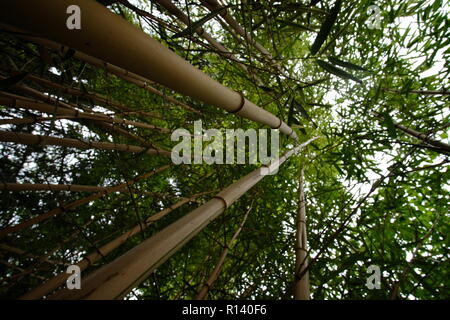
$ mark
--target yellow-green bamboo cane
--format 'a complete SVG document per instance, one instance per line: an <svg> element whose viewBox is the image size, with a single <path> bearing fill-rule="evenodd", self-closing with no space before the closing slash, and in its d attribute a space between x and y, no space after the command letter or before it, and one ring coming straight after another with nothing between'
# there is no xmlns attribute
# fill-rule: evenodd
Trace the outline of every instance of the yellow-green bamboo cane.
<svg viewBox="0 0 450 320"><path fill-rule="evenodd" d="M52 49L62 55L73 53L73 57L82 61L86 62L91 65L103 69L107 72L136 85L153 94L155 94L170 102L180 106L187 110L201 115L202 113L186 104L172 97L167 95L150 85L155 82L112 64L78 51L69 51L73 49L58 43L35 35L30 34L24 35L21 30L9 25L2 24L0 20L0 26L4 29L18 34L21 38Z"/></svg>
<svg viewBox="0 0 450 320"><path fill-rule="evenodd" d="M62 115L71 116L75 118L93 120L106 122L114 124L118 124L131 125L137 127L154 130L157 130L164 133L171 133L169 129L156 126L140 122L127 120L121 118L113 117L101 114L82 112L72 108L63 107L55 105L51 105L27 98L12 94L7 93L0 91L0 104L7 107L22 108L35 110L46 113L56 115Z"/></svg>
<svg viewBox="0 0 450 320"><path fill-rule="evenodd" d="M112 150L135 153L145 153L151 155L160 155L168 157L171 157L171 152L166 150L147 148L131 145L106 142L102 142L87 140L67 138L60 138L48 136L13 132L0 130L0 141L5 142L11 142L30 145L52 145L77 148L80 149L89 149Z"/></svg>

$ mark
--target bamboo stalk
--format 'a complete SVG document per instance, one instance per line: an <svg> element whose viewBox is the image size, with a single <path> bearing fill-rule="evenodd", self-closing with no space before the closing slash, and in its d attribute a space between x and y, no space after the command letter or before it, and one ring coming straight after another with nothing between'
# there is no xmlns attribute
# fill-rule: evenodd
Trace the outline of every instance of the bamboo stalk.
<svg viewBox="0 0 450 320"><path fill-rule="evenodd" d="M167 95L150 85L154 82L141 76L131 72L112 64L79 51L73 51L73 56L78 59L96 67L101 68L110 73L126 81L134 84L153 94L157 95L170 102L180 106L187 110L201 115L201 112L178 100L172 97ZM63 55L68 54L71 49L56 42L37 36L20 34L20 37L43 46L48 47ZM21 30L8 25L0 24L2 27L8 30L21 33Z"/></svg>
<svg viewBox="0 0 450 320"><path fill-rule="evenodd" d="M70 109L76 109L74 105L59 100L55 98L45 94L35 89L29 87L25 85L21 85L15 84L13 88L36 99L49 103L60 106ZM120 110L126 112L135 112L141 115L147 116L153 118L161 118L160 116L150 113L144 111L134 110L122 104L119 104L115 106ZM5 77L0 76L0 79L5 79Z"/></svg>
<svg viewBox="0 0 450 320"><path fill-rule="evenodd" d="M14 88L37 99L70 109L77 110L76 107L68 103L61 101L50 96L46 95L39 91L24 85L19 85L15 84ZM119 128L107 123L100 123L97 123L97 125L108 131L114 133L118 133L126 137L133 139L150 148L154 148L153 144L150 143L146 140L138 136L123 129ZM138 111L141 114L151 116L155 116L146 112ZM124 106L125 111L132 111L132 109ZM5 78L0 76L0 80Z"/></svg>
<svg viewBox="0 0 450 320"><path fill-rule="evenodd" d="M131 125L136 127L154 130L157 130L164 133L171 133L169 129L156 126L140 122L127 120L120 118L99 114L82 112L72 108L70 109L64 107L54 106L29 99L16 95L6 93L0 91L0 104L9 107L31 109L50 114L71 116L74 118L102 121L114 124L118 124Z"/></svg>
<svg viewBox="0 0 450 320"><path fill-rule="evenodd" d="M59 120L64 119L72 119L75 117L71 116L57 116L53 117L35 117L17 118L13 118L1 119L0 121L0 125L7 125L5 124L12 125L33 124L33 123L51 121Z"/></svg>
<svg viewBox="0 0 450 320"><path fill-rule="evenodd" d="M46 257L34 256L36 255L31 254L24 250L10 246L6 244L0 243L0 250L2 250L14 253L18 255L25 256L29 257L33 259L37 259L43 262L47 263L51 265L64 265L66 264L60 261L56 261L50 260Z"/></svg>
<svg viewBox="0 0 450 320"><path fill-rule="evenodd" d="M450 145L446 143L431 138L427 135L414 130L397 123L394 123L394 126L406 133L428 144L432 145L436 147L444 150L448 152L450 152Z"/></svg>
<svg viewBox="0 0 450 320"><path fill-rule="evenodd" d="M129 238L141 232L147 228L153 223L159 220L176 209L189 202L209 192L203 192L187 198L184 198L171 206L147 218L143 223L138 224L114 239L103 245L77 263L77 264L82 272L84 270L126 242ZM20 298L22 300L29 300L40 299L47 295L60 286L65 283L69 275L63 272L52 278L46 282L27 293ZM55 294L51 299L57 299L57 294Z"/></svg>
<svg viewBox="0 0 450 320"><path fill-rule="evenodd" d="M410 93L428 95L450 95L450 91L445 89L441 89L443 90L411 90L405 93ZM398 93L403 93L399 90L391 89L387 89L385 88L384 90L389 92Z"/></svg>
<svg viewBox="0 0 450 320"><path fill-rule="evenodd" d="M210 276L201 289L197 294L195 298L197 300L204 300L207 296L210 289L219 276L222 269L229 250L233 247L234 242L239 235L244 225L251 210L251 207L246 213L241 223L236 231L222 252L214 269Z"/></svg>
<svg viewBox="0 0 450 320"><path fill-rule="evenodd" d="M153 94L157 95L170 102L180 106L187 110L195 113L201 115L201 112L174 98L165 94L159 90L151 86L154 82L150 80L112 64L83 53L79 51L75 51L74 56L75 58L88 63L93 66L104 69L105 71L137 86ZM22 35L21 37L33 42L50 48L62 54L67 54L71 48L59 44L53 41L39 37L29 35L25 36ZM18 32L19 30L6 25L6 29Z"/></svg>
<svg viewBox="0 0 450 320"><path fill-rule="evenodd" d="M252 172L226 188L209 201L178 220L108 264L93 272L84 279L80 290L72 290L62 289L58 295L58 299L118 299L124 296L138 284L147 278L150 274L224 211L228 207L264 177L268 171L274 171L292 155L317 138L313 138L288 151L281 157L268 166L264 166Z"/></svg>
<svg viewBox="0 0 450 320"><path fill-rule="evenodd" d="M450 145L448 144L432 138L428 135L414 130L395 122L394 121L394 126L404 132L411 136L412 136L426 143L427 144L434 146L445 151L450 152ZM374 115L379 118L384 118L383 115L377 112L373 112Z"/></svg>
<svg viewBox="0 0 450 320"><path fill-rule="evenodd" d="M112 106L116 109L130 111L134 109L128 107L121 103L99 94L90 92L84 92L78 89L55 83L49 80L38 77L34 75L29 75L26 77L33 81L45 86L59 91L65 94L87 98L100 103ZM159 119L164 120L161 115L152 113L152 118L155 118Z"/></svg>
<svg viewBox="0 0 450 320"><path fill-rule="evenodd" d="M125 189L125 190L130 186L139 181L161 172L169 168L172 165L166 165L151 171L143 175L137 177L130 181L118 185L113 187L108 187L105 191L99 192L67 204L62 205L62 206L35 217L15 225L0 230L0 238L5 236L11 233L14 233L50 218L56 215L72 210L81 205L88 203L97 199L101 198L106 195L115 192L119 192Z"/></svg>
<svg viewBox="0 0 450 320"><path fill-rule="evenodd" d="M119 110L124 110L129 111L134 110L126 106L122 103L111 99L103 95L91 92L84 92L76 88L71 87L57 83L55 83L47 79L42 78L32 74L27 74L26 78L46 87L51 88L65 94L82 97L100 103L109 105ZM18 72L4 67L0 67L0 69L4 70L8 72L13 75L18 74ZM152 117L155 118L164 120L161 115L152 114Z"/></svg>
<svg viewBox="0 0 450 320"><path fill-rule="evenodd" d="M95 186L81 185L72 184L74 185L56 184L43 184L21 183L0 183L0 191L59 191L82 192L106 192L108 187Z"/></svg>
<svg viewBox="0 0 450 320"><path fill-rule="evenodd" d="M13 275L12 278L22 277L23 275L27 274L27 272L28 271L14 264L10 263L7 261L0 259L0 263L12 269L14 269L20 272L20 274ZM34 277L40 280L41 281L46 281L46 278L39 275L37 275L31 272L32 273L28 273L29 274Z"/></svg>
<svg viewBox="0 0 450 320"><path fill-rule="evenodd" d="M52 145L76 148L81 149L89 149L112 150L135 153L145 153L151 155L160 155L170 157L171 153L170 151L146 148L132 145L93 141L87 140L67 138L60 138L47 136L5 131L0 130L0 141L5 142L12 142L30 145Z"/></svg>
<svg viewBox="0 0 450 320"><path fill-rule="evenodd" d="M283 133L297 140L297 135L289 126L276 116L252 103L241 94L222 85L199 70L160 43L118 16L114 14L97 2L88 0L79 0L77 4L83 12L83 27L75 32L64 27L67 19L66 8L72 4L71 0L63 0L53 3L36 0L18 0L11 2L0 2L0 19L10 25L44 35L56 41L135 73L147 79L153 80L183 94L256 122L278 129ZM124 51L124 49L133 43L133 51ZM55 24L62 27L55 28ZM44 23L51 20L53 23Z"/></svg>
<svg viewBox="0 0 450 320"><path fill-rule="evenodd" d="M307 268L308 261L307 258L307 238L305 216L306 211L304 191L304 170L302 166L300 171L299 182L299 206L297 214L296 239L295 253L296 253L295 273L294 290L294 300L310 300L309 285L309 270L300 278L297 275L302 273L303 270Z"/></svg>

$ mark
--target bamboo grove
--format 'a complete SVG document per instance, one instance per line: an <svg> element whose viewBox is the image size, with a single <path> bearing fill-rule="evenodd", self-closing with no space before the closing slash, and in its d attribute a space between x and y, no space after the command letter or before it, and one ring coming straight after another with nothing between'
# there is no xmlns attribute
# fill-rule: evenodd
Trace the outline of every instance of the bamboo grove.
<svg viewBox="0 0 450 320"><path fill-rule="evenodd" d="M14 0L0 3L0 200L0 297L10 299L449 299L449 141L450 7L441 0L382 1L316 0L294 1L58 0ZM207 128L278 129L280 133L280 159L269 164L177 164L171 163L172 133L179 128L192 129L198 119ZM70 290L65 286L71 264L81 269L81 290ZM74 30L67 27L68 7L76 3L80 10L80 27ZM367 287L368 269L375 264L382 271L380 288ZM374 27L374 12L367 9L375 4L381 18Z"/></svg>

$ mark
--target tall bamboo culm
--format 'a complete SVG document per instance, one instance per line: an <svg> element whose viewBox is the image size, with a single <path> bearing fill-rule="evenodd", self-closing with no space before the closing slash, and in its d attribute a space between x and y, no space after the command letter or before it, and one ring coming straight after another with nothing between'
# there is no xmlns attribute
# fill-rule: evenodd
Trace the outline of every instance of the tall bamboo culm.
<svg viewBox="0 0 450 320"><path fill-rule="evenodd" d="M294 300L310 300L309 281L309 274L308 270L300 279L298 276L306 268L308 263L307 254L307 246L306 223L305 219L306 211L304 189L304 170L302 166L300 170L299 181L299 206L297 214L296 231L296 241L295 250L296 256L294 290Z"/></svg>

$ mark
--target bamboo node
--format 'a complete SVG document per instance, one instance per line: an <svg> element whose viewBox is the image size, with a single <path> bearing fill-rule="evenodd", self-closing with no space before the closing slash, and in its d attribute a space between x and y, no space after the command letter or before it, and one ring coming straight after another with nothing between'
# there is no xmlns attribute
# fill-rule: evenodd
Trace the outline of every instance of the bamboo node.
<svg viewBox="0 0 450 320"><path fill-rule="evenodd" d="M281 119L277 119L281 122L280 123L277 127L273 127L272 129L278 129L282 126L283 122Z"/></svg>
<svg viewBox="0 0 450 320"><path fill-rule="evenodd" d="M226 209L227 208L229 207L229 205L226 200L222 197L218 195L217 195L212 198L216 198L220 200L224 203Z"/></svg>
<svg viewBox="0 0 450 320"><path fill-rule="evenodd" d="M242 92L238 91L236 91L241 97L241 102L239 106L236 110L230 111L230 113L237 113L242 110L245 104L246 99L245 98L244 94Z"/></svg>

